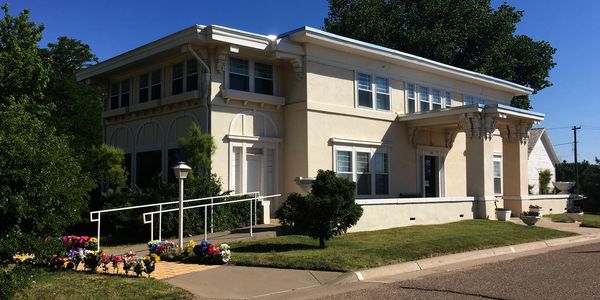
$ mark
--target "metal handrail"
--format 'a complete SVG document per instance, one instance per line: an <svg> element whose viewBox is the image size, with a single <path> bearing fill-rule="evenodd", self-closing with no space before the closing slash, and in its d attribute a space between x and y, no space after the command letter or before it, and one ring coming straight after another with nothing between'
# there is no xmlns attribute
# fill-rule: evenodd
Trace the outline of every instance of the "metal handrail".
<svg viewBox="0 0 600 300"><path fill-rule="evenodd" d="M103 213L137 209L158 206L161 211L163 205L167 205L178 204L178 201L168 201L170 202L165 202L133 206L93 211L90 212L90 222L97 222L97 251L101 250L100 249L100 244L101 222L101 214ZM260 192L252 192L248 193L229 195L225 195L209 197L192 199L184 200L184 203L200 201L206 201L210 200L212 204L214 200L227 197L232 197L250 195L258 195ZM160 221L162 221L162 213L159 217Z"/></svg>
<svg viewBox="0 0 600 300"><path fill-rule="evenodd" d="M207 217L208 207L211 207L211 234L212 232L212 208L215 206L236 203L250 201L250 236L253 236L253 222L255 226L257 220L256 216L257 204L258 200L263 200L282 196L280 193L275 195L263 196L257 196L252 198L248 198L215 203L197 205L184 207L183 210L189 209L200 208L205 207L204 216L204 240L207 240L207 230L208 226L207 221ZM158 211L147 212L142 215L143 216L144 224L150 224L150 240L153 240L154 236L154 215L157 214L162 217L162 213L178 211L180 209L177 208L162 210L162 206ZM162 240L161 230L162 228L162 218L159 218L159 240ZM151 216L148 220L147 216Z"/></svg>

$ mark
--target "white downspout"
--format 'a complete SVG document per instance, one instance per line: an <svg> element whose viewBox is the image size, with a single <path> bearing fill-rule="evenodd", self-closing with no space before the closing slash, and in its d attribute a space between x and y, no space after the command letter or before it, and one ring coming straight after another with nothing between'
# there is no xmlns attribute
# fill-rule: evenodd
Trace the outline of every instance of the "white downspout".
<svg viewBox="0 0 600 300"><path fill-rule="evenodd" d="M205 133L209 133L208 121L210 112L209 113L208 106L209 98L211 94L211 72L209 67L197 53L192 48L191 44L187 44L186 48L203 67L205 70L204 86L201 98L204 100L202 102L205 113L203 120L203 124L202 128Z"/></svg>

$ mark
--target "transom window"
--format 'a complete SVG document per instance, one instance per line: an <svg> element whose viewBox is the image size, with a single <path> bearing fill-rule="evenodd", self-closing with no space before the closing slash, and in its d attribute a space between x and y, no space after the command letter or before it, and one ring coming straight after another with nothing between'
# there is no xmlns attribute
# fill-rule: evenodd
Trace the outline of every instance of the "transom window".
<svg viewBox="0 0 600 300"><path fill-rule="evenodd" d="M248 60L230 57L229 64L229 88L231 89L270 95L274 95L273 70L273 66L269 64L257 62L252 62Z"/></svg>
<svg viewBox="0 0 600 300"><path fill-rule="evenodd" d="M356 183L356 195L361 196L389 195L389 178L388 153L380 149L355 147L335 146L335 164L334 169L339 177L343 177Z"/></svg>
<svg viewBox="0 0 600 300"><path fill-rule="evenodd" d="M358 101L358 107L367 108L385 111L390 111L390 96L389 79L387 78L381 77L359 72L357 75Z"/></svg>

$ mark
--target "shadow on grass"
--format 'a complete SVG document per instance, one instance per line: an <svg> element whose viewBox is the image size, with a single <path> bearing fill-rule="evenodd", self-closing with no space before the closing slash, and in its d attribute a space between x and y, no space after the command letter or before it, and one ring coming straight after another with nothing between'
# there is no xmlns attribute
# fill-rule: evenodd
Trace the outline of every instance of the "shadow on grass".
<svg viewBox="0 0 600 300"><path fill-rule="evenodd" d="M299 250L306 250L321 249L316 245L310 245L298 243L292 243L288 244L264 244L248 245L236 247L231 251L235 252L244 253L265 252L269 252L273 251L278 252L283 252Z"/></svg>

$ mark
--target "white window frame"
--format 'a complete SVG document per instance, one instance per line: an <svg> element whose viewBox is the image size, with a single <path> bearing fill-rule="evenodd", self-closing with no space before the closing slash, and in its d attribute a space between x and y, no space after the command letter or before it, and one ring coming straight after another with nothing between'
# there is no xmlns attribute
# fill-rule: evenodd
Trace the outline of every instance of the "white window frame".
<svg viewBox="0 0 600 300"><path fill-rule="evenodd" d="M453 102L452 104L453 98L453 94L451 91L445 90L444 92L443 103L443 107L445 108L449 108L453 106Z"/></svg>
<svg viewBox="0 0 600 300"><path fill-rule="evenodd" d="M265 78L256 76L255 71L255 64L258 63L266 65L270 65L272 69L272 77L271 79L273 87L272 90L273 91L272 96L277 96L277 69L275 66L274 62L263 60L251 58L246 58L235 56L231 56L227 58L226 68L225 85L228 89L231 89L229 79L229 74L235 74L243 76L248 76L249 84L249 90L248 92L257 94L258 95L265 95L269 96L268 94L256 93L255 88L255 78L267 79L269 78ZM230 65L230 58L248 61L248 74L243 74L231 72Z"/></svg>
<svg viewBox="0 0 600 300"><path fill-rule="evenodd" d="M390 153L389 148L383 145L378 147L371 147L367 145L334 145L333 150L333 164L332 169L337 173L337 151L346 151L351 152L351 161L352 175L351 177L353 182L357 182L358 176L357 168L356 164L357 152L369 153L369 173L371 177L371 193L368 195L355 195L359 198L390 197L390 191L391 170L390 165ZM388 190L387 194L376 194L376 180L375 165L373 161L373 157L375 153L385 153L387 156L387 167L388 183L387 182ZM381 175L385 173L377 173Z"/></svg>
<svg viewBox="0 0 600 300"><path fill-rule="evenodd" d="M416 151L417 169L417 184L418 190L422 198L426 198L425 195L425 188L424 184L425 180L424 167L424 160L425 156L434 156L438 157L438 162L439 166L438 171L438 197L446 197L446 158L450 149L445 148L428 146L418 146Z"/></svg>
<svg viewBox="0 0 600 300"><path fill-rule="evenodd" d="M503 191L503 162L502 158L503 158L501 153L494 153L493 160L493 174L492 174L494 181L494 194L497 195L502 195ZM499 164L500 175L499 177L495 176L495 172L494 165L497 161ZM500 179L500 191L496 193L495 185L495 181L496 177Z"/></svg>
<svg viewBox="0 0 600 300"><path fill-rule="evenodd" d="M391 83L391 79L388 77L375 74L358 70L359 71L355 71L355 107L360 109L372 111L384 112L389 113L392 109L392 91L390 83ZM371 77L370 84L371 101L372 107L363 106L359 105L359 87L359 74L363 74ZM380 94L388 96L389 105L389 109L382 109L377 106L377 94ZM377 78L383 79L387 81L387 93L377 93Z"/></svg>
<svg viewBox="0 0 600 300"><path fill-rule="evenodd" d="M406 101L405 106L405 110L406 114L421 112L424 112L421 108L421 103L427 102L429 109L426 111L432 111L434 103L433 102L433 90L436 90L440 92L440 103L435 103L440 105L440 109L452 107L452 101L453 93L451 90L438 87L426 84L416 83L408 80L405 84L405 97ZM427 88L427 99L423 100L421 97L421 88ZM409 102L414 99L415 107L415 111L410 113L409 106ZM414 98L409 97L409 85L412 85L414 88ZM450 96L451 105L448 107L446 100L449 94Z"/></svg>

